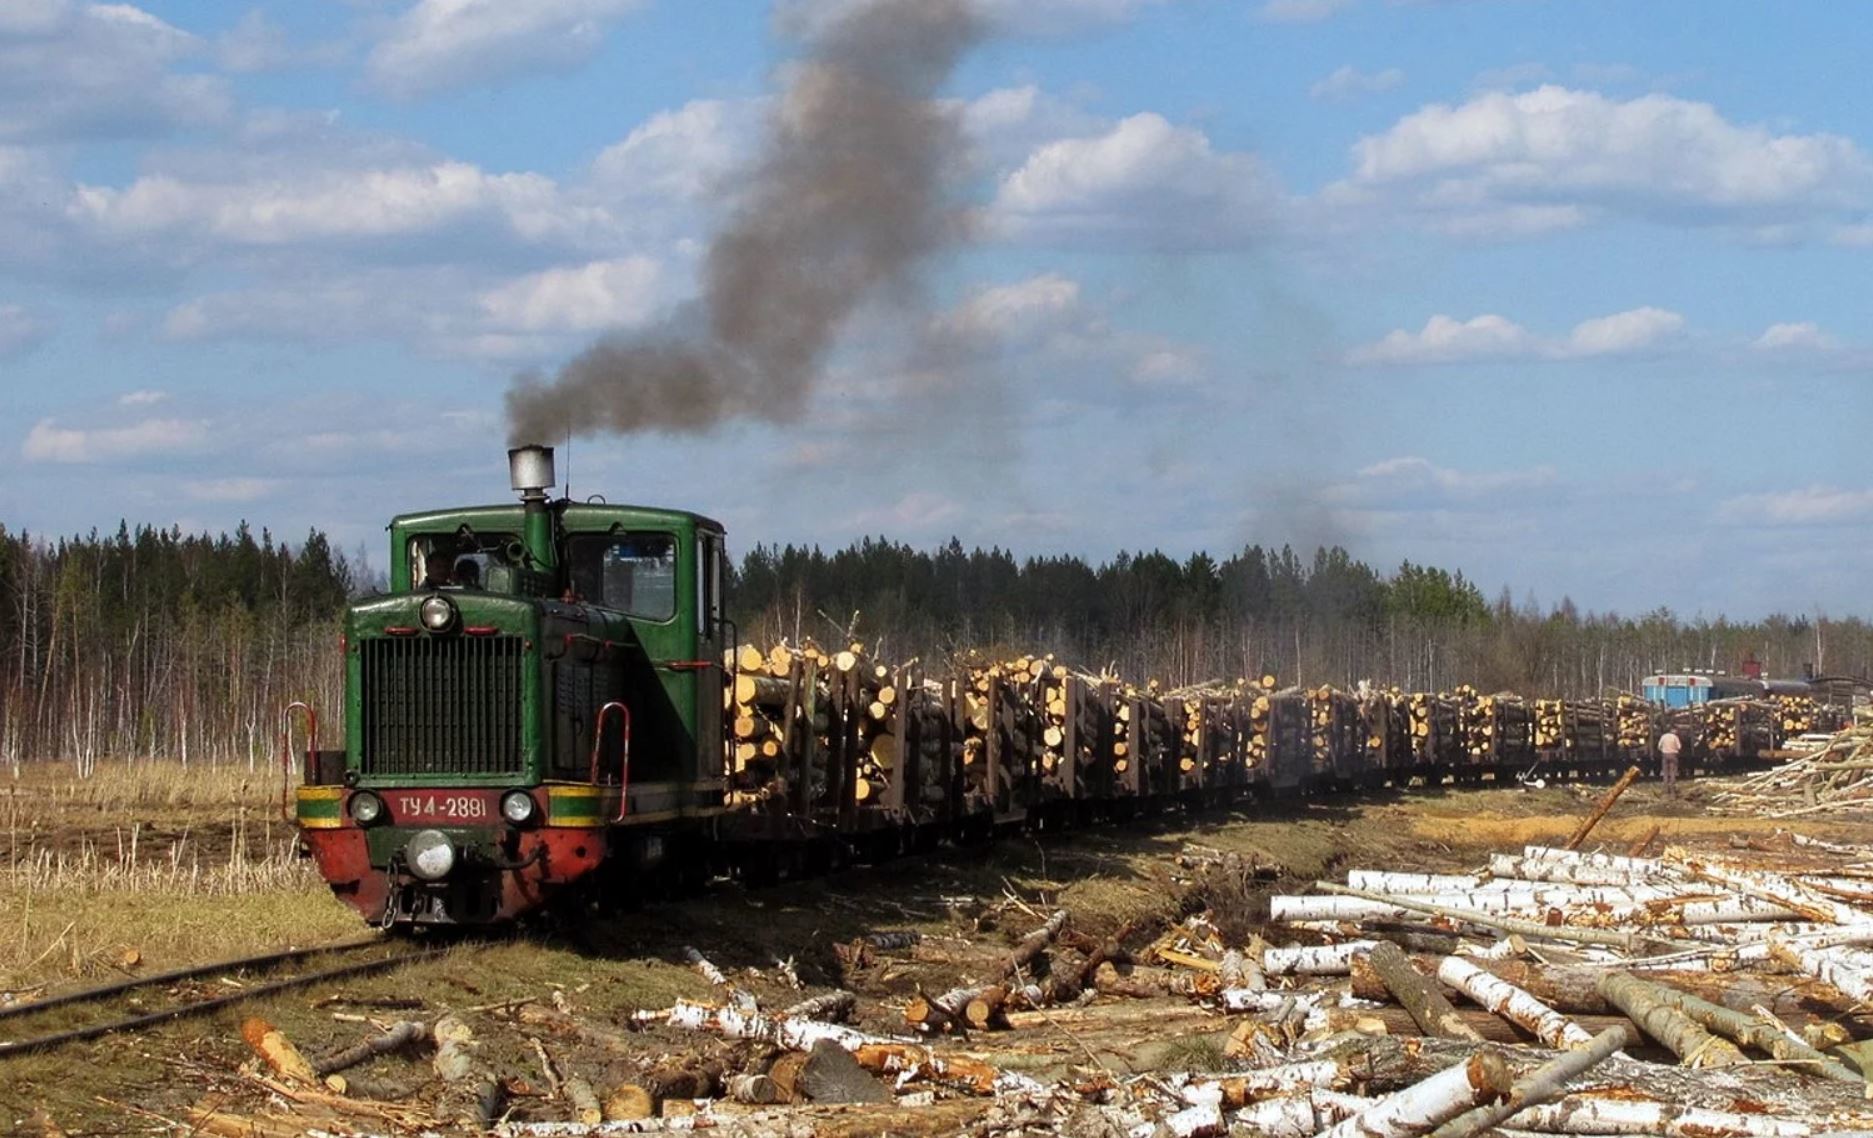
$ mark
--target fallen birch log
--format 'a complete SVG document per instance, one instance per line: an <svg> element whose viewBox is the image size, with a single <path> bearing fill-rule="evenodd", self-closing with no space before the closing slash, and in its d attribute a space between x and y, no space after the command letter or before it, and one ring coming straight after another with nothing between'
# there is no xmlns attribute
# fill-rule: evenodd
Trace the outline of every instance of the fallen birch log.
<svg viewBox="0 0 1873 1138"><path fill-rule="evenodd" d="M956 1056L939 1056L921 1045L884 1039L838 1025L773 1016L733 1007L717 1007L680 1000L669 1012L667 1026L707 1031L727 1037L763 1040L794 1051L809 1051L822 1039L849 1052L869 1071L899 1076L901 1080L926 1080L952 1086L977 1094L1039 1090L1041 1085L1022 1075L1000 1071L986 1064Z"/></svg>
<svg viewBox="0 0 1873 1138"><path fill-rule="evenodd" d="M1192 1103L1212 1101L1226 1108L1235 1109L1266 1098L1323 1088L1339 1090L1354 1084L1361 1073L1351 1060L1307 1060L1247 1072L1242 1074L1192 1080L1179 1091L1185 1100Z"/></svg>
<svg viewBox="0 0 1873 1138"><path fill-rule="evenodd" d="M1459 957L1451 956L1440 962L1437 972L1439 981L1461 992L1479 1005L1529 1031L1545 1043L1558 1049L1582 1047L1592 1042L1592 1038L1584 1029L1522 989L1506 982L1474 964Z"/></svg>
<svg viewBox="0 0 1873 1138"><path fill-rule="evenodd" d="M1316 1089L1308 1092L1285 1095L1245 1105L1236 1112L1232 1120L1240 1130L1265 1138L1311 1138L1322 1131L1359 1113L1372 1105L1372 1100L1358 1096Z"/></svg>
<svg viewBox="0 0 1873 1138"><path fill-rule="evenodd" d="M1373 947L1369 955L1370 964L1389 991L1425 1033L1432 1036L1481 1042L1481 1036L1466 1025L1435 984L1419 973L1402 950L1390 942L1381 942Z"/></svg>
<svg viewBox="0 0 1873 1138"><path fill-rule="evenodd" d="M1730 1041L1711 1034L1662 996L1659 986L1625 973L1616 973L1601 976L1596 989L1611 1003L1618 1007L1648 1035L1678 1056L1682 1064L1695 1069L1736 1065L1747 1060Z"/></svg>
<svg viewBox="0 0 1873 1138"><path fill-rule="evenodd" d="M1811 948L1792 942L1772 942L1768 945L1771 956L1831 986L1856 1003L1866 1003L1873 1000L1873 971L1855 967L1830 954L1829 950Z"/></svg>
<svg viewBox="0 0 1873 1138"><path fill-rule="evenodd" d="M1873 922L1873 914L1821 895L1781 875L1738 868L1714 859L1694 856L1674 847L1667 851L1667 859L1692 876L1724 885L1740 893L1778 905L1809 920L1845 925L1864 925Z"/></svg>
<svg viewBox="0 0 1873 1138"><path fill-rule="evenodd" d="M1780 1061L1802 1065L1794 1069L1832 1080L1856 1084L1864 1083L1862 1077L1841 1063L1808 1045L1763 1007L1756 1016L1749 1016L1676 989L1661 986L1657 994L1707 1029L1721 1032L1738 1042L1765 1052Z"/></svg>
<svg viewBox="0 0 1873 1138"><path fill-rule="evenodd" d="M1507 854L1493 854L1488 863L1488 871L1492 877L1581 885L1624 885L1639 884L1663 875L1665 871L1664 863L1657 859L1623 857L1618 855L1586 855L1541 847L1526 847L1522 856Z"/></svg>
<svg viewBox="0 0 1873 1138"><path fill-rule="evenodd" d="M1471 1138L1508 1120L1527 1107L1546 1102L1563 1095L1568 1082L1607 1059L1614 1053L1636 1041L1632 1033L1623 1027L1600 1032L1587 1047L1565 1053L1543 1065L1512 1085L1506 1098L1500 1102L1478 1107L1448 1122L1435 1131L1433 1138Z"/></svg>
<svg viewBox="0 0 1873 1138"><path fill-rule="evenodd" d="M856 1008L857 998L854 993L844 990L836 990L802 1000L785 1009L782 1014L789 1019L807 1019L830 1023L843 1023Z"/></svg>
<svg viewBox="0 0 1873 1138"><path fill-rule="evenodd" d="M1810 1123L1760 1114L1732 1113L1654 1101L1575 1094L1558 1101L1526 1108L1511 1119L1516 1128L1565 1134L1655 1135L1664 1138L1711 1138L1722 1134L1742 1138L1806 1138L1818 1132Z"/></svg>
<svg viewBox="0 0 1873 1138"><path fill-rule="evenodd" d="M1466 910L1446 908L1372 894L1327 882L1315 882L1315 888L1327 893L1363 897L1384 902L1409 911L1427 913L1436 917L1532 939L1572 941L1576 943L1610 945L1631 953L1639 953L1650 945L1671 948L1692 947L1673 940L1624 930L1575 926L1550 926L1543 923Z"/></svg>
<svg viewBox="0 0 1873 1138"><path fill-rule="evenodd" d="M1265 949L1262 955L1262 971L1268 975L1333 975L1350 973L1353 959L1370 951L1379 942L1371 940L1355 940L1332 945L1316 945L1273 947Z"/></svg>
<svg viewBox="0 0 1873 1138"><path fill-rule="evenodd" d="M1348 1117L1322 1133L1322 1138L1411 1138L1425 1133L1475 1107L1502 1099L1513 1082L1507 1065L1492 1052L1480 1051L1455 1066L1385 1098L1359 1114Z"/></svg>

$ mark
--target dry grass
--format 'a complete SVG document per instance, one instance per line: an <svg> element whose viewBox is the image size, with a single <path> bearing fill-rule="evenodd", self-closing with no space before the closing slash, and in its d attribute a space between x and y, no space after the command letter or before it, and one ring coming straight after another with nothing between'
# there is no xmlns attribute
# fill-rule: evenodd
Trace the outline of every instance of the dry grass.
<svg viewBox="0 0 1873 1138"><path fill-rule="evenodd" d="M29 993L44 986L138 970L158 969L297 943L334 939L359 931L355 914L331 898L310 862L298 856L296 831L277 814L278 784L261 771L152 762L98 767L86 778L71 764L30 764L3 785L5 860L0 863L0 990Z"/></svg>
<svg viewBox="0 0 1873 1138"><path fill-rule="evenodd" d="M65 762L32 762L13 767L0 782L0 795L9 801L57 811L235 810L243 807L253 812L277 808L280 796L280 770L267 764L184 764L171 760L103 761L84 770L77 764Z"/></svg>

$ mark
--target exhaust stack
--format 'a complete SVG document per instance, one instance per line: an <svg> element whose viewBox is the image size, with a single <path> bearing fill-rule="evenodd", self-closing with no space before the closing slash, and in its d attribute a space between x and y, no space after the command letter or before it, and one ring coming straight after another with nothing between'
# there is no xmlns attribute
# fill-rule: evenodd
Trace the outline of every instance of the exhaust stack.
<svg viewBox="0 0 1873 1138"><path fill-rule="evenodd" d="M557 565L553 518L548 508L546 490L556 484L553 447L531 443L508 450L511 488L520 493L525 509L525 527L524 540L531 568L551 573Z"/></svg>
<svg viewBox="0 0 1873 1138"><path fill-rule="evenodd" d="M510 481L513 490L521 492L524 500L545 499L545 490L556 484L553 447L533 444L508 449Z"/></svg>

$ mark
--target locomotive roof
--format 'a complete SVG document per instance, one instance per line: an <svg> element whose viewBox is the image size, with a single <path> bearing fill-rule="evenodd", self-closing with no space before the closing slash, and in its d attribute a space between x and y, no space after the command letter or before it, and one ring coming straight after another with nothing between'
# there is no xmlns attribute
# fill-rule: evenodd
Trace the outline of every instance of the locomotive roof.
<svg viewBox="0 0 1873 1138"><path fill-rule="evenodd" d="M686 521L700 528L724 531L721 523L707 516L688 511L620 503L574 502L560 498L553 503L566 523L572 526L610 521L649 523ZM470 506L412 512L393 516L390 526L402 528L426 528L430 526L506 522L519 526L524 508L518 503L509 504Z"/></svg>

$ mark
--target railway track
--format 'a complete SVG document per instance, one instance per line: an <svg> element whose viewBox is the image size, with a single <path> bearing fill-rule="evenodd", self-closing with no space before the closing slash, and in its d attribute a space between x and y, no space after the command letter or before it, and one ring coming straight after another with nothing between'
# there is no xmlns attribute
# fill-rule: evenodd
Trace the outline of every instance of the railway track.
<svg viewBox="0 0 1873 1138"><path fill-rule="evenodd" d="M249 1000L323 982L369 974L435 955L436 948L413 948L392 938L374 935L348 941L278 951L196 965L66 993L0 1010L0 1059L200 1015ZM319 966L284 977L240 985L236 990L214 995L165 994L174 997L167 1006L151 1009L140 1006L142 996L208 977L231 978L234 974L264 972L295 964ZM31 1021L58 1010L93 1009L108 1017L33 1035L8 1037L14 1021ZM111 1016L111 1010L120 1003L135 1010ZM325 958L341 958L342 963L329 963Z"/></svg>

